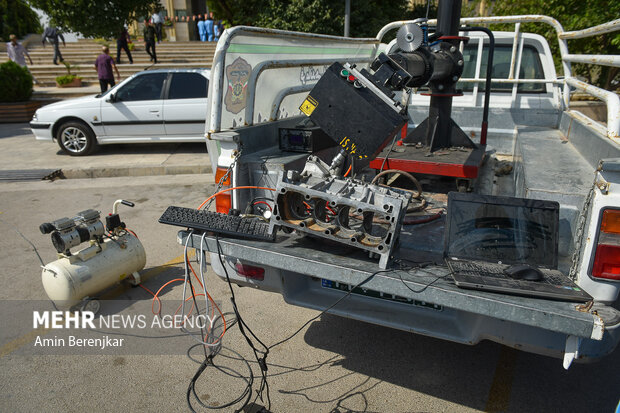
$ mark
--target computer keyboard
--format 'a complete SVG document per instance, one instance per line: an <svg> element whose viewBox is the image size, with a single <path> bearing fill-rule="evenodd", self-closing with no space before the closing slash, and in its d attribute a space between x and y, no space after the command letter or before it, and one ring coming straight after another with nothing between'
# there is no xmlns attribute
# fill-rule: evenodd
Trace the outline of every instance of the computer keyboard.
<svg viewBox="0 0 620 413"><path fill-rule="evenodd" d="M256 218L245 217L230 215L214 212L174 206L169 206L159 220L160 223L190 228L205 231L213 232L234 237L262 240L273 241L276 234L269 234L269 224Z"/></svg>

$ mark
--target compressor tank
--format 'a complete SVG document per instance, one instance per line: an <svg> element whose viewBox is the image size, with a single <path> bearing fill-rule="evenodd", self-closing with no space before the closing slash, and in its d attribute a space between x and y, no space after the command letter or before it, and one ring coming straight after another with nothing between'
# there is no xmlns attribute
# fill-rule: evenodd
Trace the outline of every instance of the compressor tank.
<svg viewBox="0 0 620 413"><path fill-rule="evenodd" d="M138 238L128 233L126 233L113 239L106 239L100 244L95 243L70 256L61 258L44 266L42 273L42 283L49 298L59 307L68 308L77 304L84 298L95 294L121 281L135 272L142 270L146 263L146 256L144 248Z"/></svg>

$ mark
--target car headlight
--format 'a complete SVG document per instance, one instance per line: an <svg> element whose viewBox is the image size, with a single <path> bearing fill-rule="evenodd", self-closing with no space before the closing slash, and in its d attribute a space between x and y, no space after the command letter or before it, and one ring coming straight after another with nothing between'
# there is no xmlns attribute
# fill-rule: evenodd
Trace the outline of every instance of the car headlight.
<svg viewBox="0 0 620 413"><path fill-rule="evenodd" d="M38 119L38 113L36 112L33 114L32 121L37 121Z"/></svg>

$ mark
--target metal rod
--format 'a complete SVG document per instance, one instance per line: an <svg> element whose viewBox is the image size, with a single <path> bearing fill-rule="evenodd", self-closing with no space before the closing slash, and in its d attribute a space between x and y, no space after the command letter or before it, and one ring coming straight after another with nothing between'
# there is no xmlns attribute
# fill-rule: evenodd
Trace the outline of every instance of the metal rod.
<svg viewBox="0 0 620 413"><path fill-rule="evenodd" d="M345 8L344 29L344 37L349 37L350 35L350 25L351 5L351 1L349 0L345 0Z"/></svg>
<svg viewBox="0 0 620 413"><path fill-rule="evenodd" d="M488 126L488 121L489 107L493 61L495 42L493 33L488 28L482 27L461 27L460 30L465 32L476 31L484 32L489 38L489 48L486 77L484 98L483 115L481 130L481 134L480 145L486 145Z"/></svg>

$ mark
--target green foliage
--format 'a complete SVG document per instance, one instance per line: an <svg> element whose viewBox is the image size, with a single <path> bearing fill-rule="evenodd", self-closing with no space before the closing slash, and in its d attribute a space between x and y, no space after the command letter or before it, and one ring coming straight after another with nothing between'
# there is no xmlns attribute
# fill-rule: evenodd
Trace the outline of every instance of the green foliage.
<svg viewBox="0 0 620 413"><path fill-rule="evenodd" d="M100 38L96 38L95 37L94 42L102 46L105 46L110 47L110 40L108 39Z"/></svg>
<svg viewBox="0 0 620 413"><path fill-rule="evenodd" d="M605 2L601 1L566 0L548 0L544 1L536 0L496 0L491 11L492 15L512 15L533 14L550 16L559 21L565 31L579 30L591 27L617 19L620 14L620 2L616 1ZM568 40L569 52L575 54L620 54L620 33L616 32L583 39ZM573 73L586 78L589 82L608 89L612 89L612 80L619 76L620 70L614 67L580 64L572 64ZM530 24L521 25L521 31L537 33L545 36L551 47L556 59L556 67L558 73L562 73L557 35L554 29L546 24ZM514 25L492 25L490 29L514 31ZM472 7L469 11L473 13L476 7Z"/></svg>
<svg viewBox="0 0 620 413"><path fill-rule="evenodd" d="M209 9L214 11L215 19L224 19L228 26L239 25L245 25L343 36L344 30L344 22L345 2L341 0L207 0ZM351 0L350 36L355 37L374 37L383 26L392 21L423 17L426 12L426 6L420 7L415 10L407 8L407 1L396 2L385 0Z"/></svg>
<svg viewBox="0 0 620 413"><path fill-rule="evenodd" d="M80 79L82 78L78 76L73 74L69 74L65 75L59 76L55 78L57 84L59 85L63 85L71 83L75 79Z"/></svg>
<svg viewBox="0 0 620 413"><path fill-rule="evenodd" d="M80 66L72 64L69 62L65 60L61 63L65 66L68 75L72 75L71 70L71 69L78 70Z"/></svg>
<svg viewBox="0 0 620 413"><path fill-rule="evenodd" d="M24 0L0 0L0 40L7 42L10 34L14 34L20 38L29 33L40 33L42 30L37 14L32 10Z"/></svg>
<svg viewBox="0 0 620 413"><path fill-rule="evenodd" d="M12 61L8 61L0 65L0 102L16 102L29 100L33 90L32 82L33 82L32 76L26 68L19 65Z"/></svg>
<svg viewBox="0 0 620 413"><path fill-rule="evenodd" d="M149 16L151 12L159 7L159 0L29 0L32 5L42 10L51 18L52 24L64 30L76 32L88 37L94 37L115 38L124 24L133 22L140 16Z"/></svg>

